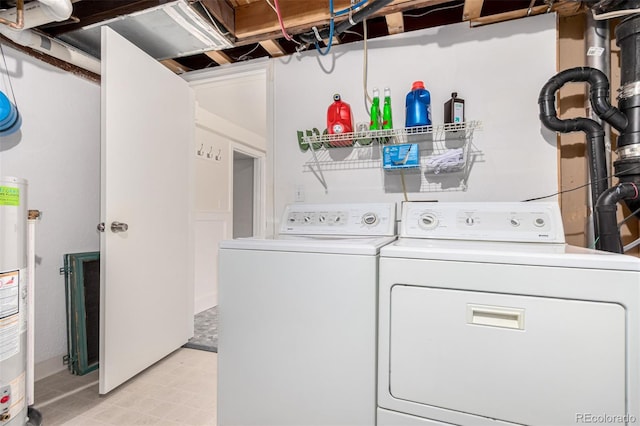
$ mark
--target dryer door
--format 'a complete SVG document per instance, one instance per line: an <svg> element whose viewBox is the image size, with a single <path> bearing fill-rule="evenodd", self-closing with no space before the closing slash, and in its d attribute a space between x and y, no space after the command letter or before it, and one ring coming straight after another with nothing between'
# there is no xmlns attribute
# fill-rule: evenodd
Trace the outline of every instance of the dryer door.
<svg viewBox="0 0 640 426"><path fill-rule="evenodd" d="M400 285L394 285L391 291L390 374L390 393L397 399L520 424L573 424L587 421L586 416L624 416L626 412L625 399L625 309L618 304L551 298L523 296Z"/></svg>

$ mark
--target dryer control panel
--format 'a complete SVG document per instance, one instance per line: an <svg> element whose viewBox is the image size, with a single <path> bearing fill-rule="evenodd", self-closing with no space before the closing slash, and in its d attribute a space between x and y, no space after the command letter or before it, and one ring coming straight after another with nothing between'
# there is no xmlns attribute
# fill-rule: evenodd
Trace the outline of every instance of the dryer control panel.
<svg viewBox="0 0 640 426"><path fill-rule="evenodd" d="M328 235L351 236L395 236L396 208L395 203L354 203L352 204L291 204L286 207L282 219L280 230L280 234L297 235Z"/></svg>
<svg viewBox="0 0 640 426"><path fill-rule="evenodd" d="M540 202L451 202L405 202L402 208L401 237L488 241L535 242L565 243L560 207L556 203Z"/></svg>

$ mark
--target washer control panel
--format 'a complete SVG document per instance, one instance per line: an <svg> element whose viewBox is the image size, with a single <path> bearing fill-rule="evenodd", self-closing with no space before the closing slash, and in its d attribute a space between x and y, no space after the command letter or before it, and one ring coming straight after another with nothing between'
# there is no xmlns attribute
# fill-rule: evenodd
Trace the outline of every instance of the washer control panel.
<svg viewBox="0 0 640 426"><path fill-rule="evenodd" d="M421 238L523 242L542 242L565 243L560 209L557 203L541 202L485 202L481 203L461 202L405 202L402 208L401 237L412 238Z"/></svg>
<svg viewBox="0 0 640 426"><path fill-rule="evenodd" d="M374 236L395 236L396 208L395 203L371 203L355 204L291 204L286 207L282 219L280 230L280 234L299 235L351 235Z"/></svg>

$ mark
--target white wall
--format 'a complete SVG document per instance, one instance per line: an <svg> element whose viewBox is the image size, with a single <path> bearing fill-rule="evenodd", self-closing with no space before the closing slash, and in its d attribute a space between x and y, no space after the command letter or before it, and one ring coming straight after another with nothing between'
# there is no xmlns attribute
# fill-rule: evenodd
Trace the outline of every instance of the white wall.
<svg viewBox="0 0 640 426"><path fill-rule="evenodd" d="M23 121L20 133L0 138L0 175L22 177L28 179L28 208L42 210L42 217L37 226L36 236L35 327L35 348L36 376L42 376L62 368L62 357L67 351L64 276L59 274L64 254L99 250L99 236L96 229L99 219L100 180L100 86L96 84L38 61L3 45L8 69L0 62L2 81L0 89L12 99L7 76L9 76Z"/></svg>
<svg viewBox="0 0 640 426"><path fill-rule="evenodd" d="M556 72L556 42L555 15L550 14L472 29L465 23L418 31L368 41L368 89L390 87L395 128L404 126L404 99L414 80L423 80L431 94L434 125L443 122L443 106L454 90L466 101L466 119L482 121L484 130L474 132L473 145L484 154L470 171L467 190L443 191L439 185L427 192L409 194L409 200L490 201L520 200L555 192L557 188L557 168L556 137L539 123L537 101L540 89ZM333 45L330 55L323 57L314 51L275 60L274 70L275 80L275 213L280 214L286 203L294 202L294 192L299 185L304 191L305 202L383 201L403 201L403 195L397 184L389 185L390 178L380 169L338 170L323 171L328 187L327 193L313 173L303 171L303 164L313 158L299 149L296 136L298 130L326 127L326 112L335 92L351 105L355 122L369 122L363 98L363 42L343 46ZM345 155L343 148L329 153L335 158Z"/></svg>

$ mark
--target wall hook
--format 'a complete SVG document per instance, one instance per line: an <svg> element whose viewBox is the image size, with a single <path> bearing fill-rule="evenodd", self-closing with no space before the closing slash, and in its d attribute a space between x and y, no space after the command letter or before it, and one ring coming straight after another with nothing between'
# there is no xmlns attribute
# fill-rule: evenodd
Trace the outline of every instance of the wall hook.
<svg viewBox="0 0 640 426"><path fill-rule="evenodd" d="M213 157L212 153L213 149L213 146L211 146L209 152L207 154L207 158L211 158Z"/></svg>
<svg viewBox="0 0 640 426"><path fill-rule="evenodd" d="M197 155L199 156L203 156L203 145L202 143L199 149L198 148Z"/></svg>
<svg viewBox="0 0 640 426"><path fill-rule="evenodd" d="M215 159L216 161L220 161L222 159L221 154L221 149L219 149L217 154L215 155Z"/></svg>

